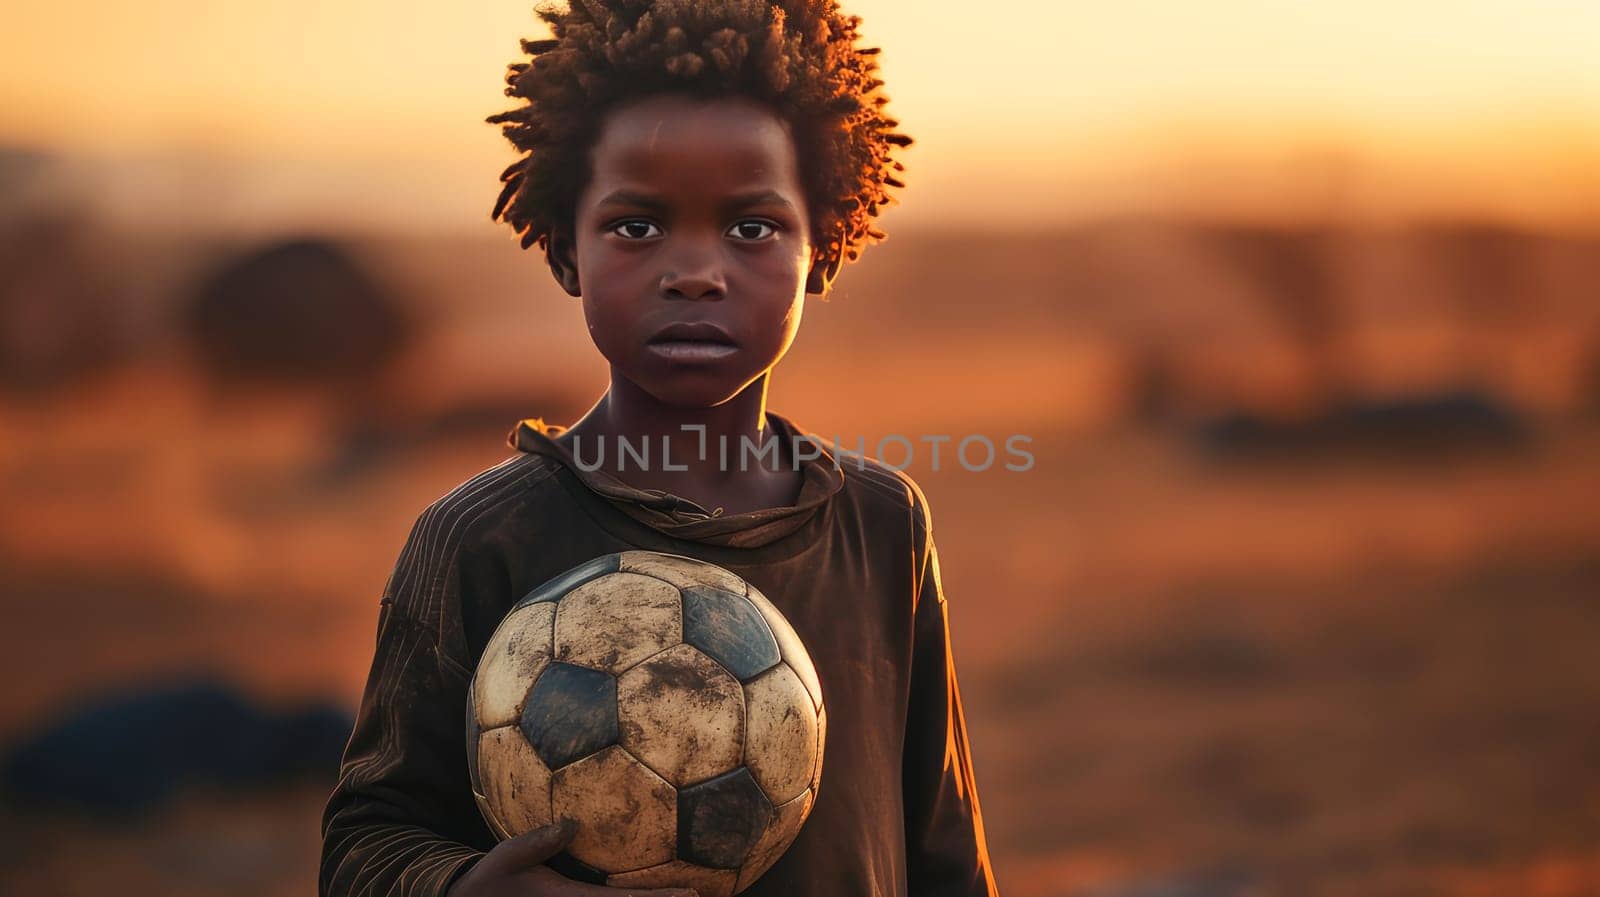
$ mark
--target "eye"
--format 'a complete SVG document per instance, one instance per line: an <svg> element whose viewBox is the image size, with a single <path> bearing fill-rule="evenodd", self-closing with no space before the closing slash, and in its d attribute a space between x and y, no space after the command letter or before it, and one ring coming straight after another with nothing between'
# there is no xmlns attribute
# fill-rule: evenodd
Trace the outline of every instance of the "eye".
<svg viewBox="0 0 1600 897"><path fill-rule="evenodd" d="M627 240L641 240L660 235L660 228L652 222L644 219L627 219L614 224L608 229L613 233Z"/></svg>
<svg viewBox="0 0 1600 897"><path fill-rule="evenodd" d="M758 219L748 219L736 223L730 229L728 233L737 239L747 241L759 241L764 240L776 233L778 229L774 223Z"/></svg>

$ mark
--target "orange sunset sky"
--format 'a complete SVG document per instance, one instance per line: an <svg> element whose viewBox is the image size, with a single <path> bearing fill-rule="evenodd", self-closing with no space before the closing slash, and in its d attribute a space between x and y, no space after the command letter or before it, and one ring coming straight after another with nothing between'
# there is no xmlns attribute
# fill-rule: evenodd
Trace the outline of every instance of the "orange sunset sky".
<svg viewBox="0 0 1600 897"><path fill-rule="evenodd" d="M1328 3L1259 0L983 3L942 0L853 0L868 41L884 47L883 68L895 112L920 143L906 156L912 182L895 225L938 224L964 214L994 229L1064 222L1104 213L1200 211L1384 218L1409 215L1487 213L1540 224L1596 224L1600 213L1600 5L1589 0L1352 0ZM382 220L418 228L485 228L497 174L511 152L483 117L507 106L500 79L522 36L538 34L530 0L480 0L470 4L353 0L278 0L272 3L102 0L81 4L31 3L10 10L0 60L0 144L63 157L69 173L60 177L122 215L256 222L323 220L364 226Z"/></svg>

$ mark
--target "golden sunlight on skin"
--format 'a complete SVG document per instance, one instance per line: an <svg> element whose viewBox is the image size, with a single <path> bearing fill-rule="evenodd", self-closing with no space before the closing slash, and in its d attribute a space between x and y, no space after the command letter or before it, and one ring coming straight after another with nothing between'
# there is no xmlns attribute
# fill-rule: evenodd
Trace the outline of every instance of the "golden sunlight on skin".
<svg viewBox="0 0 1600 897"><path fill-rule="evenodd" d="M1222 205L1247 212L1326 201L1291 185L1342 177L1350 183L1344 213L1457 204L1524 217L1570 219L1594 207L1600 188L1600 66L1600 5L1572 0L1313 4L1239 0L1119 4L1018 3L997 14L966 13L952 0L916 3L858 0L845 6L863 17L866 40L884 47L883 67L895 111L919 143L907 158L920 189L909 196L925 214L970 211L995 224L1120 210ZM466 15L450 5L362 0L333 3L220 4L186 0L157 4L104 0L94 5L27 4L10 14L6 53L0 53L0 141L44 150L119 155L200 153L235 160L292 181L301 169L363 165L373 178L405 177L419 202L445 224L482 219L485 174L502 168L509 152L482 116L501 109L500 74L516 53L516 38L535 32L531 0L489 0ZM329 191L307 187L300 199L314 204Z"/></svg>

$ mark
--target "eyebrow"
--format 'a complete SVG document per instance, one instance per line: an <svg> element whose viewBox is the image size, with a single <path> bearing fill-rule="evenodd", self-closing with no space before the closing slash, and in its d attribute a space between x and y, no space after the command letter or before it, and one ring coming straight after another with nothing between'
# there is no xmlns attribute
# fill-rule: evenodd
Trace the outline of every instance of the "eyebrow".
<svg viewBox="0 0 1600 897"><path fill-rule="evenodd" d="M640 207L659 211L667 208L668 203L657 197L633 190L619 189L607 195L597 202L598 206L618 205ZM729 198L723 205L726 209L735 210L769 203L783 206L793 210L795 206L780 193L770 188L737 195Z"/></svg>

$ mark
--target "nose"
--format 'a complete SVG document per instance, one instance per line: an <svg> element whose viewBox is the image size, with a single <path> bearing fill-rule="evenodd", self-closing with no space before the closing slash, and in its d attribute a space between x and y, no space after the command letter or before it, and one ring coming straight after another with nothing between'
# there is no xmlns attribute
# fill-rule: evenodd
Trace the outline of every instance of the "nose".
<svg viewBox="0 0 1600 897"><path fill-rule="evenodd" d="M669 260L668 266L660 281L660 289L663 296L672 299L722 299L726 294L725 274L717 253L706 249L691 248L677 254Z"/></svg>

